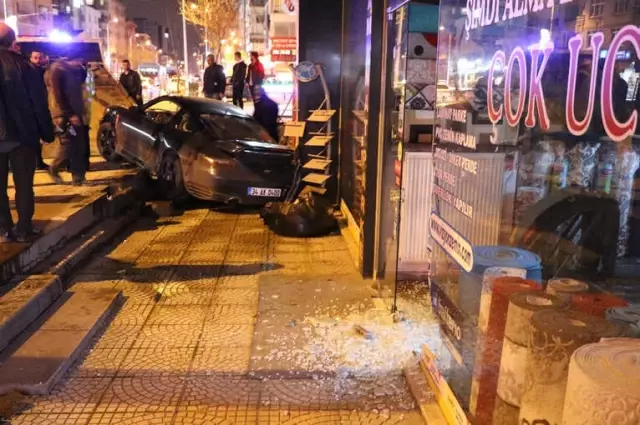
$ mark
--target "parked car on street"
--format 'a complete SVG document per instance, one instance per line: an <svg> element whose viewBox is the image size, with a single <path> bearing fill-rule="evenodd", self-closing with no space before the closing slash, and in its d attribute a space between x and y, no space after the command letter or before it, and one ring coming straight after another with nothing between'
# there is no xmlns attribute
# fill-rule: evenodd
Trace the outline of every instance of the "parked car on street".
<svg viewBox="0 0 640 425"><path fill-rule="evenodd" d="M174 96L162 96L142 106L126 108L118 107L109 108L102 120L97 140L98 149L102 156L109 161L116 161L121 158L131 162L148 171L152 177L158 179L165 194L172 200L182 200L190 195L199 199L220 201L231 204L258 205L283 199L293 183L295 170L293 149L275 143L261 126L249 115L240 109L224 102L201 98Z"/></svg>

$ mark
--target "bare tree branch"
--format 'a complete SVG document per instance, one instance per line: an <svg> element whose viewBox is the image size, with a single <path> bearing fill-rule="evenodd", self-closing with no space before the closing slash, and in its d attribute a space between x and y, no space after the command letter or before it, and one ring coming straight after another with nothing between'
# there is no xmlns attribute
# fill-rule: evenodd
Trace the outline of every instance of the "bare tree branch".
<svg viewBox="0 0 640 425"><path fill-rule="evenodd" d="M189 0L185 1L185 7L182 9L182 1L178 0L179 8L187 21L197 26L207 29L200 35L205 42L205 34L207 34L209 48L212 53L215 53L218 60L221 56L222 46L222 40L229 36L230 32L236 30L238 22L238 0Z"/></svg>

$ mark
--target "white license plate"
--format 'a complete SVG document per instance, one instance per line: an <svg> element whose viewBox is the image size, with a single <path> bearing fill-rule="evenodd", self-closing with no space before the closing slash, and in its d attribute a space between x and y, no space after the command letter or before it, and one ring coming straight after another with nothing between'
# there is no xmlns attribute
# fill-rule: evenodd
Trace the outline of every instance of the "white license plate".
<svg viewBox="0 0 640 425"><path fill-rule="evenodd" d="M280 197L282 193L282 189L265 188L249 187L248 190L248 196L265 197Z"/></svg>

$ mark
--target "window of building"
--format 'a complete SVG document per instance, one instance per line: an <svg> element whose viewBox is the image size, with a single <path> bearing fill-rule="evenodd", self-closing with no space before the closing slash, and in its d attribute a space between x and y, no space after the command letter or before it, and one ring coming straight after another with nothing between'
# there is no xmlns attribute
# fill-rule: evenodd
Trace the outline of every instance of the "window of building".
<svg viewBox="0 0 640 425"><path fill-rule="evenodd" d="M276 23L274 26L274 37L295 37L296 33L295 32L295 24L287 22L288 23Z"/></svg>
<svg viewBox="0 0 640 425"><path fill-rule="evenodd" d="M603 15L605 3L605 0L591 0L590 16L594 17L598 17Z"/></svg>
<svg viewBox="0 0 640 425"><path fill-rule="evenodd" d="M611 39L613 40L617 34L620 30L620 28L616 28L611 30Z"/></svg>
<svg viewBox="0 0 640 425"><path fill-rule="evenodd" d="M615 3L615 8L614 13L619 14L623 14L627 12L629 4L629 0L616 0Z"/></svg>

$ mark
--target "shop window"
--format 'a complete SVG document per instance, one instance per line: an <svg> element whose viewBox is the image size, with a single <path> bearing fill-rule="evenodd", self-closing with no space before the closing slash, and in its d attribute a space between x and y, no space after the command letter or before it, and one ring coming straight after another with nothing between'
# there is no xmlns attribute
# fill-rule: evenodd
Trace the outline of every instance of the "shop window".
<svg viewBox="0 0 640 425"><path fill-rule="evenodd" d="M619 14L623 14L627 12L629 4L629 0L616 0L615 2L615 6L614 13Z"/></svg>
<svg viewBox="0 0 640 425"><path fill-rule="evenodd" d="M590 16L593 17L599 17L603 15L605 4L605 0L591 0Z"/></svg>

